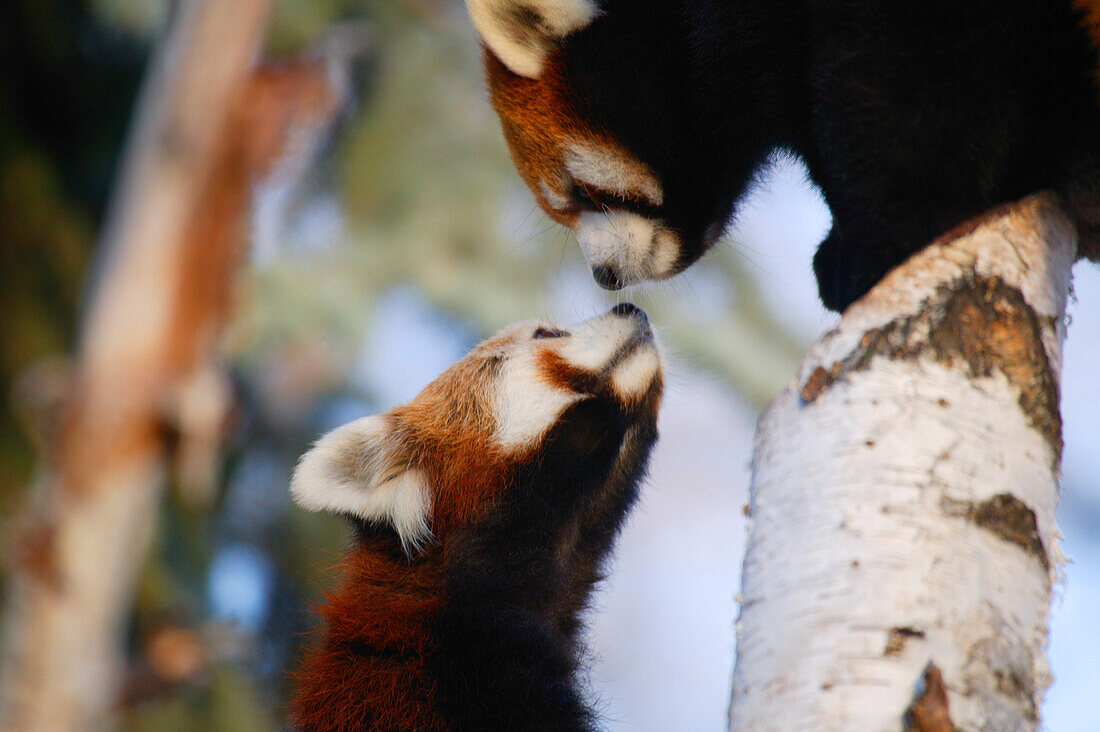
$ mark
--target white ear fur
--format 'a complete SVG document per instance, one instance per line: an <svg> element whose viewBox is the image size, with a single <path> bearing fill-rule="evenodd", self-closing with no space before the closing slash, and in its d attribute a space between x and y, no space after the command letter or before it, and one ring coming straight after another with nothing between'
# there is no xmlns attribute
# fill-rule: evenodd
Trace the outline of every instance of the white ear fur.
<svg viewBox="0 0 1100 732"><path fill-rule="evenodd" d="M555 43L567 34L586 27L600 12L594 0L466 0L473 24L490 50L515 74L536 79L541 73L546 56Z"/></svg>
<svg viewBox="0 0 1100 732"><path fill-rule="evenodd" d="M360 419L342 426L321 437L310 451L301 457L291 480L291 492L297 504L309 510L352 515L369 521L387 523L395 529L406 551L418 549L430 536L428 521L431 505L431 492L422 471L397 461L386 439L390 429L385 417L380 415Z"/></svg>

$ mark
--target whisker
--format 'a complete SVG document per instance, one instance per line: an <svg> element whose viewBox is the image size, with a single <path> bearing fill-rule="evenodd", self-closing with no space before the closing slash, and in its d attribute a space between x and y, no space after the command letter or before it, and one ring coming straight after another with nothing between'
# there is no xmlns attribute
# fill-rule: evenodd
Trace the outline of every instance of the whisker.
<svg viewBox="0 0 1100 732"><path fill-rule="evenodd" d="M534 203L523 217L515 226L512 233L514 236L522 226L523 226L538 207L538 203Z"/></svg>
<svg viewBox="0 0 1100 732"><path fill-rule="evenodd" d="M556 222L551 221L543 228L536 231L528 236L512 247L506 250L506 254L512 254L517 250L549 232L556 226Z"/></svg>

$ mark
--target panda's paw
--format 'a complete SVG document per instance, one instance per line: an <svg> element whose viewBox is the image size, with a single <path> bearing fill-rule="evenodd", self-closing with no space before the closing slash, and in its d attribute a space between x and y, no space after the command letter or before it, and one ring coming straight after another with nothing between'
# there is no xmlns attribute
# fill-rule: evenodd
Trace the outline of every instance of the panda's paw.
<svg viewBox="0 0 1100 732"><path fill-rule="evenodd" d="M864 233L856 237L849 238L842 236L835 225L815 253L813 264L821 299L826 308L838 312L842 312L871 289L895 266L904 261L913 249L899 245L894 241L886 242Z"/></svg>
<svg viewBox="0 0 1100 732"><path fill-rule="evenodd" d="M852 294L849 280L854 263L845 251L842 239L834 227L818 247L813 260L813 266L821 300L825 307L832 311L841 312L862 293Z"/></svg>

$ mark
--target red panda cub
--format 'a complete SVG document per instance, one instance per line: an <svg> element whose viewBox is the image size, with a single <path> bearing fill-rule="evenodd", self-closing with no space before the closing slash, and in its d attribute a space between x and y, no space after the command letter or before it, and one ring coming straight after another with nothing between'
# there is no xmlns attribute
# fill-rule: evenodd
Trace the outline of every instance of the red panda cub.
<svg viewBox="0 0 1100 732"><path fill-rule="evenodd" d="M628 303L566 330L543 321L514 324L476 347L404 406L347 424L322 437L299 462L290 489L302 507L349 516L356 527L355 544L344 564L345 584L321 608L328 625L321 645L306 658L291 711L292 723L304 730L592 729L597 721L579 682L581 614L635 496L657 433L656 423L663 382L662 360L643 311Z"/></svg>

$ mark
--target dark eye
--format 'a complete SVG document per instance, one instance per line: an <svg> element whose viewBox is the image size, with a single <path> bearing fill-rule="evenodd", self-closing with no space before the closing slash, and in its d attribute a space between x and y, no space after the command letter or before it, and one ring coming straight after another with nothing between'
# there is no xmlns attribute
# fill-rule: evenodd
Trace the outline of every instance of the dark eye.
<svg viewBox="0 0 1100 732"><path fill-rule="evenodd" d="M567 335L564 331L539 327L534 332L532 338L536 339L553 338L559 338Z"/></svg>
<svg viewBox="0 0 1100 732"><path fill-rule="evenodd" d="M571 193L572 199L580 206L588 208L595 208L596 202L585 186L579 183L574 183Z"/></svg>

